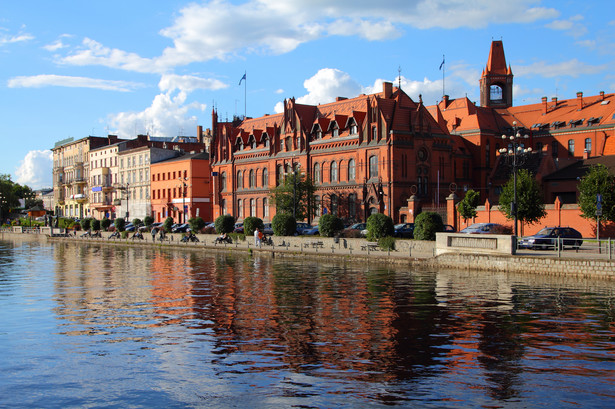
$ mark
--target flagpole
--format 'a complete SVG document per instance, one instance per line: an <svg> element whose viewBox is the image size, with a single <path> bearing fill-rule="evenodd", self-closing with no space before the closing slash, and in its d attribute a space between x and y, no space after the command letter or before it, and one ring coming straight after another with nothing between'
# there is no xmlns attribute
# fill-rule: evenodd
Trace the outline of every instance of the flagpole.
<svg viewBox="0 0 615 409"><path fill-rule="evenodd" d="M244 72L244 121L247 117L247 76L247 72Z"/></svg>
<svg viewBox="0 0 615 409"><path fill-rule="evenodd" d="M445 94L445 56L443 55L442 69L443 77L443 98Z"/></svg>

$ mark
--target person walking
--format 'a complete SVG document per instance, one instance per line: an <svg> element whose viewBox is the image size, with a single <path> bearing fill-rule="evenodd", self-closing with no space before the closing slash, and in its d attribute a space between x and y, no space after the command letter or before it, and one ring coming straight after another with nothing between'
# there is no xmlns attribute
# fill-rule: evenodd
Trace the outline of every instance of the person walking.
<svg viewBox="0 0 615 409"><path fill-rule="evenodd" d="M254 231L255 246L261 247L261 238L260 231L257 227Z"/></svg>
<svg viewBox="0 0 615 409"><path fill-rule="evenodd" d="M152 240L153 244L155 242L155 238L157 233L157 229L156 228L152 228L151 232Z"/></svg>

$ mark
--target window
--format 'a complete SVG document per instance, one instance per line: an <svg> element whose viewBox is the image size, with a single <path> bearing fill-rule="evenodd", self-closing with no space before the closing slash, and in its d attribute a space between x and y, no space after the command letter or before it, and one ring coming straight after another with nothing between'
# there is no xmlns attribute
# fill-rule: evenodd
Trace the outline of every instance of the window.
<svg viewBox="0 0 615 409"><path fill-rule="evenodd" d="M330 196L331 204L331 214L335 216L338 216L339 201L339 197L335 194L333 194Z"/></svg>
<svg viewBox="0 0 615 409"><path fill-rule="evenodd" d="M250 139L250 144L252 149L256 149L257 143L256 145L256 140L253 134L252 136L251 134Z"/></svg>
<svg viewBox="0 0 615 409"><path fill-rule="evenodd" d="M356 194L350 194L348 197L348 216L353 220L356 216L356 198L357 198Z"/></svg>
<svg viewBox="0 0 615 409"><path fill-rule="evenodd" d="M353 123L350 127L349 129L350 131L350 135L354 135L358 133L358 129L357 125Z"/></svg>
<svg viewBox="0 0 615 409"><path fill-rule="evenodd" d="M591 138L586 138L585 141L585 152L591 154L592 144Z"/></svg>
<svg viewBox="0 0 615 409"><path fill-rule="evenodd" d="M239 189L243 188L243 176L242 171L238 171L237 174L237 180L236 185L237 183L237 188Z"/></svg>
<svg viewBox="0 0 615 409"><path fill-rule="evenodd" d="M226 201L227 200L223 199L221 201L221 215L226 215L227 213L226 205Z"/></svg>
<svg viewBox="0 0 615 409"><path fill-rule="evenodd" d="M267 135L268 134L263 134L262 141L263 142L265 147L269 147L270 146L269 143L269 139Z"/></svg>
<svg viewBox="0 0 615 409"><path fill-rule="evenodd" d="M376 177L378 177L378 157L375 155L373 155L369 157L369 175L368 175L370 179Z"/></svg>
<svg viewBox="0 0 615 409"><path fill-rule="evenodd" d="M264 168L262 172L262 187L268 188L268 172L267 168Z"/></svg>
<svg viewBox="0 0 615 409"><path fill-rule="evenodd" d="M321 216L322 210L322 205L320 196L316 195L315 197L314 195L315 209L315 216L317 217Z"/></svg>
<svg viewBox="0 0 615 409"><path fill-rule="evenodd" d="M254 170L250 170L249 175L249 187L252 188L256 187L256 176Z"/></svg>
<svg viewBox="0 0 615 409"><path fill-rule="evenodd" d="M537 142L536 145L536 151L541 152L543 148L543 143L541 142Z"/></svg>
<svg viewBox="0 0 615 409"><path fill-rule="evenodd" d="M243 142L240 136L239 138L238 136L237 140L237 144L236 142L237 148L237 150L243 150Z"/></svg>
<svg viewBox="0 0 615 409"><path fill-rule="evenodd" d="M575 140L571 139L569 140L568 141L568 150L570 156L574 155L574 141Z"/></svg>
<svg viewBox="0 0 615 409"><path fill-rule="evenodd" d="M314 139L322 139L322 131L319 129L317 129L315 133Z"/></svg>
<svg viewBox="0 0 615 409"><path fill-rule="evenodd" d="M319 163L315 163L314 165L313 178L315 183L321 183L322 179L321 178L321 167Z"/></svg>
<svg viewBox="0 0 615 409"><path fill-rule="evenodd" d="M491 85L490 90L490 100L494 101L498 101L503 99L503 91L501 86L497 85Z"/></svg>
<svg viewBox="0 0 615 409"><path fill-rule="evenodd" d="M350 181L354 181L356 177L355 163L354 159L350 159L348 163L348 180Z"/></svg>
<svg viewBox="0 0 615 409"><path fill-rule="evenodd" d="M284 177L284 170L282 165L280 164L278 165L277 166L277 176L276 185L279 186L283 183Z"/></svg>
<svg viewBox="0 0 615 409"><path fill-rule="evenodd" d="M377 135L378 137L377 131L377 127L375 126L373 127L372 128L372 138L373 140L377 140Z"/></svg>
<svg viewBox="0 0 615 409"><path fill-rule="evenodd" d="M263 217L266 219L270 218L269 217L269 209L268 200L267 198L263 198L262 204L263 208Z"/></svg>
<svg viewBox="0 0 615 409"><path fill-rule="evenodd" d="M220 190L222 191L226 191L227 178L226 173L227 172L222 172L220 178Z"/></svg>
<svg viewBox="0 0 615 409"><path fill-rule="evenodd" d="M557 141L553 141L551 144L552 150L552 155L553 157L557 157L558 155L558 147L559 145Z"/></svg>
<svg viewBox="0 0 615 409"><path fill-rule="evenodd" d="M243 218L243 201L240 199L238 199L238 218L241 219Z"/></svg>
<svg viewBox="0 0 615 409"><path fill-rule="evenodd" d="M255 217L256 215L256 204L255 199L250 199L250 215L251 217Z"/></svg>
<svg viewBox="0 0 615 409"><path fill-rule="evenodd" d="M339 129L337 125L338 124L333 123L332 128L332 136L334 137L338 137L339 135Z"/></svg>
<svg viewBox="0 0 615 409"><path fill-rule="evenodd" d="M338 166L337 162L333 161L331 164L330 173L330 181L331 183L338 182Z"/></svg>

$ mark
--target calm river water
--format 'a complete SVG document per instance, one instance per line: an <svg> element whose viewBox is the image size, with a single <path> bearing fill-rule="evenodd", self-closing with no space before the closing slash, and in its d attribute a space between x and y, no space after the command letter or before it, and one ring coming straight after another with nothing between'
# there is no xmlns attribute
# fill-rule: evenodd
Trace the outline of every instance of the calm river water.
<svg viewBox="0 0 615 409"><path fill-rule="evenodd" d="M406 268L360 263L340 263L303 259L283 260L237 255L98 245L0 241L0 408L173 408L196 407L235 408L427 407L432 408L615 407L615 282L452 271L410 271Z"/></svg>

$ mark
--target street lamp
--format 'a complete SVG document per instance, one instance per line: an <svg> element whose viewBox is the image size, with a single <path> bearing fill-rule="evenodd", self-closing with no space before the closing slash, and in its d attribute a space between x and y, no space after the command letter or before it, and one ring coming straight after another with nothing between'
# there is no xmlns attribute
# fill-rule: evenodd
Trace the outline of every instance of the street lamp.
<svg viewBox="0 0 615 409"><path fill-rule="evenodd" d="M129 188L130 184L126 182L125 186L124 184L118 186L117 189L123 192L122 196L123 198L124 192L126 195L126 206L125 219L128 223L129 219L129 200L130 192Z"/></svg>
<svg viewBox="0 0 615 409"><path fill-rule="evenodd" d="M187 182L189 178L185 177L184 178L180 177L178 179L180 183L180 186L182 189L183 211L182 209L183 217L183 222L185 225L186 221L186 206L185 202L186 194Z"/></svg>
<svg viewBox="0 0 615 409"><path fill-rule="evenodd" d="M513 134L509 136L503 134L501 139L510 141L508 148L503 148L498 151L503 155L506 155L511 162L513 173L513 201L511 205L511 212L514 217L514 237L518 236L518 217L517 194L517 169L523 160L523 155L532 151L531 147L523 148L522 140L530 138L528 135L521 135L517 126L517 122L513 120Z"/></svg>

